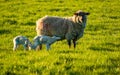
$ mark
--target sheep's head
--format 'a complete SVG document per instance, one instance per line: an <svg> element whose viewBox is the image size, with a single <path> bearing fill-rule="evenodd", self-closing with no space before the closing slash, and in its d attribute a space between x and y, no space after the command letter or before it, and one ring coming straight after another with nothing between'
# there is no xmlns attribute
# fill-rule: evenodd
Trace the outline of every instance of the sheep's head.
<svg viewBox="0 0 120 75"><path fill-rule="evenodd" d="M88 12L83 12L82 10L79 10L73 14L77 16L83 16L91 14Z"/></svg>
<svg viewBox="0 0 120 75"><path fill-rule="evenodd" d="M78 23L83 25L82 26L84 29L86 27L87 15L91 14L88 12L84 12L81 10L78 11L73 14L78 17Z"/></svg>

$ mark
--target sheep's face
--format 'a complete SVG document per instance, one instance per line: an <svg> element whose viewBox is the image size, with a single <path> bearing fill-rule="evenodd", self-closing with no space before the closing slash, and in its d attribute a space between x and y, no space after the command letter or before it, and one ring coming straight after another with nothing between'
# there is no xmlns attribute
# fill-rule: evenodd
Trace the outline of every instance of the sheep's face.
<svg viewBox="0 0 120 75"><path fill-rule="evenodd" d="M73 14L80 17L82 21L82 22L86 22L87 16L88 15L91 13L81 11L80 9L79 11L78 11L75 13Z"/></svg>
<svg viewBox="0 0 120 75"><path fill-rule="evenodd" d="M75 13L74 14L74 15L79 17L80 21L80 23L82 23L84 29L86 27L87 15L91 14L88 12L84 12L80 10Z"/></svg>

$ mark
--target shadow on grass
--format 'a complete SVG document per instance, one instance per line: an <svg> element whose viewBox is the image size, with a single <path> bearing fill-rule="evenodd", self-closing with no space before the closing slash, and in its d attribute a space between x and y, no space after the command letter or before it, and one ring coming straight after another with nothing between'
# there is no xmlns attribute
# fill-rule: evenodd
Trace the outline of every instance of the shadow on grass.
<svg viewBox="0 0 120 75"><path fill-rule="evenodd" d="M57 51L57 53L66 53L64 54L73 53L84 53L76 50L63 50L61 51Z"/></svg>
<svg viewBox="0 0 120 75"><path fill-rule="evenodd" d="M7 72L6 70L5 75L16 75L16 73L8 71Z"/></svg>
<svg viewBox="0 0 120 75"><path fill-rule="evenodd" d="M120 47L120 44L108 43L105 44L113 47Z"/></svg>
<svg viewBox="0 0 120 75"><path fill-rule="evenodd" d="M116 51L114 50L109 48L99 47L90 47L89 49L97 51Z"/></svg>
<svg viewBox="0 0 120 75"><path fill-rule="evenodd" d="M12 52L14 51L7 48L4 47L3 49L1 44L0 48L0 52Z"/></svg>
<svg viewBox="0 0 120 75"><path fill-rule="evenodd" d="M18 64L16 65L10 65L7 69L4 74L7 75L20 75L23 74L18 72L18 71L22 71L24 69L25 70L29 68L27 65Z"/></svg>
<svg viewBox="0 0 120 75"><path fill-rule="evenodd" d="M110 43L112 42L108 42L104 44L100 44L103 46L101 47L97 46L93 46L89 47L89 49L99 51L109 51L113 52L116 51L120 51L119 49L120 45L120 44Z"/></svg>
<svg viewBox="0 0 120 75"><path fill-rule="evenodd" d="M29 21L28 22L22 23L20 24L23 25L31 25L29 26L35 25L35 22Z"/></svg>
<svg viewBox="0 0 120 75"><path fill-rule="evenodd" d="M17 25L18 22L14 19L5 19L3 22L3 26L5 24L16 25Z"/></svg>
<svg viewBox="0 0 120 75"><path fill-rule="evenodd" d="M10 30L2 29L0 30L0 34L8 34L12 32Z"/></svg>
<svg viewBox="0 0 120 75"><path fill-rule="evenodd" d="M109 29L107 27L107 26L100 24L98 24L94 26L92 25L88 25L87 29L85 30L92 31L98 31L102 29L105 30ZM91 29L91 27L92 27L92 28Z"/></svg>
<svg viewBox="0 0 120 75"><path fill-rule="evenodd" d="M84 69L87 71L95 71L93 70L99 71L101 69L106 71L97 72L97 74L104 75L109 74L118 75L120 73L117 71L116 70L117 67L113 65L91 65L89 66L83 66L83 70Z"/></svg>
<svg viewBox="0 0 120 75"><path fill-rule="evenodd" d="M98 47L94 46L96 47L93 46L89 47L89 49L99 51L109 51L113 52L116 51L120 51L119 49L120 45L120 44L108 43L102 44L103 46L102 47L96 46Z"/></svg>

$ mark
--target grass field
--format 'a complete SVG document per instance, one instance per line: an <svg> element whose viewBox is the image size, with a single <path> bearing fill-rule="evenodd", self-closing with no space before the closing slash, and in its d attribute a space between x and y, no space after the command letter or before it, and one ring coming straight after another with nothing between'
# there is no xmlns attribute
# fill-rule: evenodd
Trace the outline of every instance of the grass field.
<svg viewBox="0 0 120 75"><path fill-rule="evenodd" d="M120 73L120 0L0 0L0 75L119 75ZM13 52L12 47L13 49L13 43L12 41L14 37L18 35L22 35L26 36L32 41L33 37L37 35L35 30L36 24L35 25L36 20L46 15L55 16L65 17L68 16L72 16L75 11L76 11L80 9L92 13L88 16L88 20L84 35L84 37L77 41L77 47L75 50L73 47L69 49L66 40L55 42L51 47L53 48L49 51L47 51L44 46L43 50L39 51L24 51L21 45L17 52Z"/></svg>

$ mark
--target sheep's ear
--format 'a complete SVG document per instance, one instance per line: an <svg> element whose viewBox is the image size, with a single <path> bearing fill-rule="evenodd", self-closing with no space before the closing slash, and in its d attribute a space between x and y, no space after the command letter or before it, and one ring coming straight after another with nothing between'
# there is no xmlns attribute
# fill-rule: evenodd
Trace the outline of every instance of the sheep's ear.
<svg viewBox="0 0 120 75"><path fill-rule="evenodd" d="M74 13L74 15L78 16L79 14L78 13Z"/></svg>
<svg viewBox="0 0 120 75"><path fill-rule="evenodd" d="M90 13L88 12L84 13L87 15L90 15Z"/></svg>

